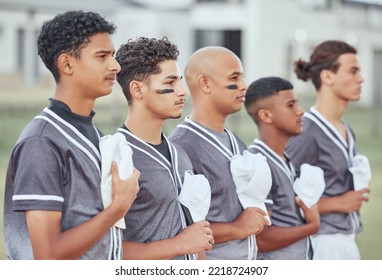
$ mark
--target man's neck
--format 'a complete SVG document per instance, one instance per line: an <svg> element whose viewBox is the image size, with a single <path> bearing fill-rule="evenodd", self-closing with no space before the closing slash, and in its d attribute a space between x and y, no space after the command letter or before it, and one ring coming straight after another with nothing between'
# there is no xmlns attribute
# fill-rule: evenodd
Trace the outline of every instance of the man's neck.
<svg viewBox="0 0 382 280"><path fill-rule="evenodd" d="M273 151L283 159L285 160L285 151L286 147L289 137L285 135L276 132L272 130L265 130L267 131L261 130L260 129L258 139L262 141L269 146L269 148Z"/></svg>
<svg viewBox="0 0 382 280"><path fill-rule="evenodd" d="M78 115L87 117L90 116L90 115L93 110L95 103L95 99L83 98L79 95L74 94L73 92L65 91L57 89L54 97L55 99L64 103L70 108L73 113Z"/></svg>
<svg viewBox="0 0 382 280"><path fill-rule="evenodd" d="M340 99L332 93L330 92L326 92L322 91L318 93L318 95L317 100L315 106L314 106L320 114L324 116L327 120L333 124L336 124L341 123L343 115L347 106L348 106L348 101L343 99Z"/></svg>
<svg viewBox="0 0 382 280"><path fill-rule="evenodd" d="M201 112L196 110L192 109L190 117L191 119L192 120L214 131L219 132L224 132L225 123L226 117L221 116L217 114L211 113L210 114Z"/></svg>
<svg viewBox="0 0 382 280"><path fill-rule="evenodd" d="M145 142L150 144L157 145L162 143L162 132L164 121L162 120L151 118L149 119L141 114L136 114L133 112L129 111L128 115L124 123L124 124L132 133Z"/></svg>

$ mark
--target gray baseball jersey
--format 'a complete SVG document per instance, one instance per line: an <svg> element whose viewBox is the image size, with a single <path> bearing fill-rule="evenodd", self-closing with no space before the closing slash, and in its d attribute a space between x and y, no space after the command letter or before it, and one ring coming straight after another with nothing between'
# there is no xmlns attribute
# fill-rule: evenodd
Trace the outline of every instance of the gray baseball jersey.
<svg viewBox="0 0 382 280"><path fill-rule="evenodd" d="M163 141L166 141L170 151L171 163L156 149L143 141L126 129L120 128L117 132L123 134L133 151L133 159L134 167L138 169L141 173L139 180L140 189L136 198L125 218L126 228L123 232L123 239L129 241L146 243L170 238L175 236L186 226L184 214L178 201L178 197L184 177L185 172L192 172L192 165L186 153L178 146L171 144L163 134ZM186 259L186 256L179 256L174 259Z"/></svg>
<svg viewBox="0 0 382 280"><path fill-rule="evenodd" d="M61 228L64 231L86 222L103 210L100 188L100 154L94 144L90 141L73 126L47 107L43 112L28 124L21 134L13 150L9 163L6 180L4 214L4 231L7 253L10 259L33 259L32 249L25 218L25 211L32 210L39 210L58 211L62 212ZM111 258L112 242L113 236L110 231L87 252L80 259L106 259ZM96 130L89 119L84 118L83 125Z"/></svg>
<svg viewBox="0 0 382 280"><path fill-rule="evenodd" d="M169 138L171 142L179 144L186 152L190 158L196 174L204 174L210 183L211 189L211 206L206 218L210 223L232 222L240 215L243 210L237 195L235 185L230 170L230 161L233 156L240 154L246 149L246 145L231 132L227 129L224 130L229 137L232 150L222 143L217 136L189 118L186 118L182 123L178 125ZM249 237L241 240L235 240L214 245L212 250L206 252L208 259L256 259L257 248L254 236Z"/></svg>
<svg viewBox="0 0 382 280"><path fill-rule="evenodd" d="M296 175L292 162L286 162L269 147L269 146L259 139L255 139L253 144L248 147L248 150L253 153L261 153L266 157L272 173L272 186L267 199L269 203L266 203L267 209L272 210L272 216L271 218L272 226L283 227L289 227L300 226L305 224L304 220L301 215L298 205L295 202L295 197L296 195L293 190L293 185ZM297 260L310 259L311 255L310 242L308 237L307 237L279 250L258 253L258 259L271 260L288 260L286 259Z"/></svg>
<svg viewBox="0 0 382 280"><path fill-rule="evenodd" d="M344 122L347 132L348 141L346 141L332 125L313 107L304 114L303 123L303 133L298 136L292 137L288 143L287 152L297 171L303 163L306 163L317 166L323 169L326 187L322 197L337 196L354 189L353 184L352 176L348 169L352 164L352 159L357 151L353 132L348 125ZM351 233L356 233L360 231L362 227L359 212L347 213L341 213L337 212L321 216L321 224L318 234Z"/></svg>

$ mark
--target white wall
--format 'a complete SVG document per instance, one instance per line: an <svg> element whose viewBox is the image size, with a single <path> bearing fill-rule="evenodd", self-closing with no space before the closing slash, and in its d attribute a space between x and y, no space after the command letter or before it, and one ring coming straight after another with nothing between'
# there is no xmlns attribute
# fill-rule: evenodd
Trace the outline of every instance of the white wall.
<svg viewBox="0 0 382 280"><path fill-rule="evenodd" d="M17 51L16 46L17 34L17 30L22 24L26 20L26 15L20 13L14 12L6 12L0 10L0 26L1 30L0 41L0 52L1 56L0 69L0 73L12 73L17 71Z"/></svg>

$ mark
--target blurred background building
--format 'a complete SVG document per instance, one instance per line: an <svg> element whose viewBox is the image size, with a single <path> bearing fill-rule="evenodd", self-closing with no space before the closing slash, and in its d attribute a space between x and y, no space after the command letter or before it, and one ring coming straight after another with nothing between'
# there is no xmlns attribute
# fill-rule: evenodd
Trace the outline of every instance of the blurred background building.
<svg viewBox="0 0 382 280"><path fill-rule="evenodd" d="M289 79L294 83L297 93L313 92L311 84L297 81L293 72L293 61L300 57L308 60L312 48L323 40L334 39L343 40L353 45L358 49L362 73L365 79L361 104L365 106L381 105L382 101L382 1L376 0L221 0L0 0L0 75L3 81L12 80L29 87L48 79L53 80L37 56L36 43L38 32L43 22L60 12L77 9L88 10L98 12L117 25L117 30L114 39L116 49L129 39L142 36L159 38L165 36L178 45L180 52L179 63L182 69L191 53L201 47L209 45L220 45L231 49L242 59L245 71L245 77L248 83L262 76L277 75Z"/></svg>

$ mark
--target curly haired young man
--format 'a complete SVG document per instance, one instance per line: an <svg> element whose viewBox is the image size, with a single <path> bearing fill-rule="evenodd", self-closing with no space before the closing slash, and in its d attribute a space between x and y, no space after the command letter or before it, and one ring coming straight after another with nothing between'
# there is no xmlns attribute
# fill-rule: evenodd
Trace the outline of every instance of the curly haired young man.
<svg viewBox="0 0 382 280"><path fill-rule="evenodd" d="M47 68L51 71L56 82L56 90L50 105L46 108L27 125L21 134L11 154L6 180L4 218L4 226L7 254L10 259L107 259L119 257L121 248L114 247L116 235L112 234L112 225L126 214L138 191L138 171L125 181L119 180L117 167L114 163L111 170L113 178L113 201L109 207L103 208L100 189L101 175L100 156L98 145L101 133L92 123L95 99L110 93L120 67L114 58L114 48L110 36L116 28L99 15L91 12L71 11L59 15L44 24L38 37L38 52Z"/></svg>

